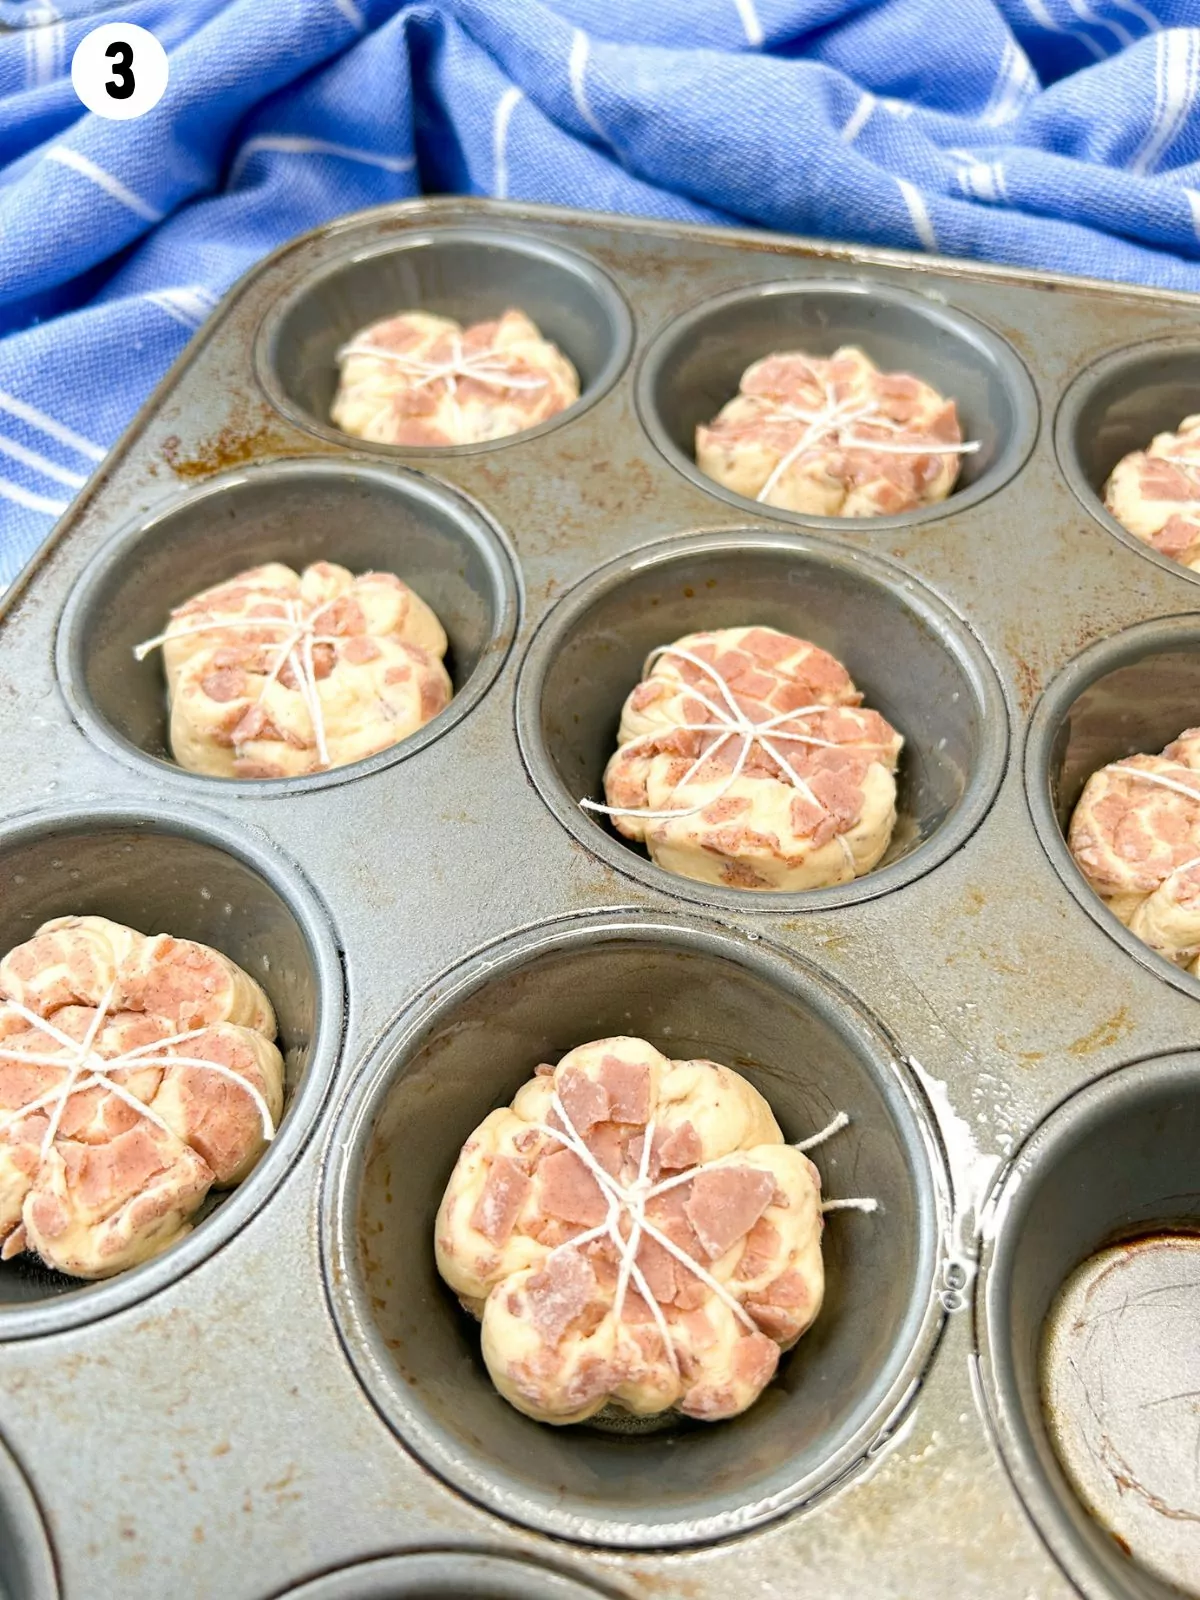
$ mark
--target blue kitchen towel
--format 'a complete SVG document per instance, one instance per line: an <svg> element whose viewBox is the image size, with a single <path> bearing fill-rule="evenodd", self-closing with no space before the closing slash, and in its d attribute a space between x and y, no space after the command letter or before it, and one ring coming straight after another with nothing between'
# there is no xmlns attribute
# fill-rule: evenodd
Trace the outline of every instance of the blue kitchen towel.
<svg viewBox="0 0 1200 1600"><path fill-rule="evenodd" d="M183 345L238 276L282 240L350 210L429 192L475 193L699 222L742 224L1200 291L1200 0L430 0L130 0L0 0L0 586L12 579ZM136 122L106 121L83 111L70 86L71 54L90 27L119 19L152 29L170 52L170 84L159 106Z"/></svg>

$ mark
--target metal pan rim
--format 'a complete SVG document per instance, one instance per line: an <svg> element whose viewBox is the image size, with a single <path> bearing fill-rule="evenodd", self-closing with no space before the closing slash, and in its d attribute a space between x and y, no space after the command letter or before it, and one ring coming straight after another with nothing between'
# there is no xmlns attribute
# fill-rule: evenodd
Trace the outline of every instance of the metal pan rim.
<svg viewBox="0 0 1200 1600"><path fill-rule="evenodd" d="M1061 882L1100 930L1157 978L1193 998L1200 998L1200 981L1161 956L1129 931L1092 890L1072 858L1055 813L1049 782L1051 748L1059 726L1081 694L1103 675L1157 651L1154 646L1191 645L1200 650L1200 614L1183 614L1153 619L1131 626L1110 637L1096 641L1077 656L1046 686L1029 723L1024 758L1026 796L1036 833Z"/></svg>
<svg viewBox="0 0 1200 1600"><path fill-rule="evenodd" d="M417 754L451 731L483 700L505 667L518 633L524 605L519 562L506 535L484 507L464 492L418 470L372 459L316 457L291 457L259 463L212 477L201 485L158 502L140 516L130 519L97 550L72 584L56 630L55 663L59 687L74 721L99 748L145 777L209 797L232 800L278 798L330 788L379 773ZM114 566L128 559L155 528L186 507L246 485L272 478L319 478L369 478L407 498L438 508L470 528L475 549L486 565L499 601L493 635L476 670L441 713L402 741L362 760L301 777L266 779L215 778L185 770L169 760L149 754L115 731L98 709L86 685L84 619L94 593Z"/></svg>
<svg viewBox="0 0 1200 1600"><path fill-rule="evenodd" d="M593 570L557 601L539 624L520 662L514 699L517 737L528 773L547 807L578 842L608 865L671 898L702 906L768 914L826 910L865 902L912 883L946 861L973 835L989 813L1007 769L1010 745L1009 719L1003 689L983 644L969 626L929 585L886 558L849 549L815 534L755 527L682 533L635 548ZM659 867L588 819L563 785L546 750L540 727L540 695L545 678L563 635L590 607L633 575L686 557L735 551L789 551L867 579L900 595L961 666L981 704L981 746L978 767L953 813L930 838L894 862L839 886L798 892L746 891L689 880Z"/></svg>
<svg viewBox="0 0 1200 1600"><path fill-rule="evenodd" d="M467 1594L503 1597L507 1600L595 1600L618 1591L598 1587L578 1573L553 1569L522 1555L465 1545L454 1548L417 1549L364 1559L334 1569L276 1594L275 1600L404 1600L428 1600L427 1583L435 1583L433 1593L464 1600ZM472 1582L471 1590L444 1588L443 1584Z"/></svg>
<svg viewBox="0 0 1200 1600"><path fill-rule="evenodd" d="M365 1393L401 1444L448 1485L479 1505L518 1524L580 1544L627 1549L669 1548L710 1543L733 1536L806 1506L859 1470L897 1427L913 1401L938 1342L944 1320L940 1275L949 1237L950 1187L936 1124L893 1039L862 1002L827 972L784 947L695 915L600 907L540 921L480 947L433 979L390 1024L364 1061L325 1141L320 1181L319 1236L327 1303L344 1352ZM925 1163L920 1178L921 1270L904 1326L903 1358L873 1410L820 1466L783 1488L732 1510L641 1523L618 1517L584 1516L563 1506L557 1496L507 1487L463 1458L454 1441L425 1419L393 1377L394 1365L367 1310L352 1247L358 1186L356 1154L364 1149L376 1114L396 1075L389 1066L424 1037L457 1001L503 970L520 968L534 955L588 943L598 935L648 941L658 938L734 961L782 987L802 986L806 1001L854 1038L879 1072L879 1085L909 1119Z"/></svg>
<svg viewBox="0 0 1200 1600"><path fill-rule="evenodd" d="M612 276L583 252L528 233L508 231L491 223L486 216L469 225L417 223L413 232L367 244L350 236L341 241L342 247L304 274L287 295L276 301L261 320L253 342L253 368L257 382L273 408L295 426L340 447L372 452L387 458L417 458L424 462L480 455L534 440L577 418L611 391L628 363L635 342L632 311ZM403 446L358 439L314 415L291 399L278 377L275 350L286 319L305 297L353 264L410 250L425 249L443 242L502 250L554 264L586 285L604 309L614 333L612 346L595 380L570 407L538 424L498 439L457 446Z"/></svg>
<svg viewBox="0 0 1200 1600"><path fill-rule="evenodd" d="M779 280L728 290L689 308L660 327L649 341L637 369L634 388L637 413L645 431L668 464L704 492L754 516L763 516L829 534L886 533L921 525L968 510L1007 486L1027 462L1041 430L1041 411L1037 390L1023 362L1004 338L976 317L949 304L946 300L903 286L863 278L818 276ZM764 505L728 489L700 470L695 461L672 442L661 421L652 395L658 372L668 352L714 314L754 299L810 295L854 295L911 309L983 353L995 364L1011 393L1017 425L993 464L975 483L952 493L943 501L897 515L873 517L825 517Z"/></svg>
<svg viewBox="0 0 1200 1600"><path fill-rule="evenodd" d="M113 1278L90 1285L86 1294L67 1296L0 1313L0 1342L46 1336L88 1325L147 1301L210 1259L249 1225L281 1187L309 1142L324 1111L344 1039L345 986L339 948L328 911L300 869L258 829L248 830L215 813L191 804L184 808L165 800L99 799L92 805L62 805L25 812L8 819L0 829L0 849L43 838L56 827L77 830L81 824L172 833L230 854L262 878L294 915L311 956L318 997L317 1019L308 1066L273 1142L256 1167L204 1223L164 1253Z"/></svg>
<svg viewBox="0 0 1200 1600"><path fill-rule="evenodd" d="M1046 1548L1087 1600L1165 1600L1179 1591L1119 1556L1115 1545L1103 1564L1096 1556L1105 1544L1088 1540L1086 1532L1099 1528L1075 1495L1047 1439L1042 1447L1029 1430L1021 1407L1004 1322L1008 1305L1007 1293L1021 1224L1030 1203L1026 1175L1035 1167L1049 1167L1071 1141L1079 1125L1104 1112L1110 1120L1124 1104L1134 1104L1146 1088L1177 1082L1196 1088L1200 1081L1200 1054L1182 1051L1150 1056L1117 1066L1070 1093L1040 1120L996 1178L982 1210L980 1267L974 1287L973 1320L976 1387L985 1428L1023 1507ZM1052 1474L1060 1476L1064 1493L1056 1492Z"/></svg>
<svg viewBox="0 0 1200 1600"><path fill-rule="evenodd" d="M1055 418L1053 431L1055 455L1058 465L1076 498L1095 521L1128 549L1172 576L1193 584L1200 584L1200 573L1157 551L1126 529L1108 510L1083 473L1074 446L1074 436L1080 413L1091 394L1105 379L1133 364L1139 358L1158 350L1165 354L1193 348L1200 369L1200 337L1190 343L1176 336L1119 346L1098 358L1076 375L1063 395Z"/></svg>
<svg viewBox="0 0 1200 1600"><path fill-rule="evenodd" d="M33 1490L15 1457L0 1436L0 1523L11 1541L8 1549L14 1553L20 1570L21 1585L13 1600L58 1600L60 1590L54 1555L42 1514Z"/></svg>

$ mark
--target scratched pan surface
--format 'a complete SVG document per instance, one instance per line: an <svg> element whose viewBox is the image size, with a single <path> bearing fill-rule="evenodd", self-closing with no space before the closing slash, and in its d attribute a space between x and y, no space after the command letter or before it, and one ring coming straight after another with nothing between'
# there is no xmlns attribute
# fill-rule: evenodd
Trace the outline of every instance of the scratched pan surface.
<svg viewBox="0 0 1200 1600"><path fill-rule="evenodd" d="M201 1223L182 1253L97 1290L0 1267L0 1543L4 1599L429 1595L790 1596L798 1590L896 1600L1154 1597L1200 1579L1189 1295L1195 1288L1198 983L1141 951L1082 893L1060 831L1089 765L1178 732L1200 694L1200 579L1144 553L1105 521L1095 493L1119 452L1200 403L1198 368L1159 357L1200 347L1200 299L793 240L447 199L348 218L279 252L230 293L4 605L0 628L0 902L9 932L77 902L220 933L278 993L295 1070L284 1134L260 1174ZM852 1111L852 1130L820 1157L832 1194L874 1187L883 1210L830 1217L831 1317L797 1348L759 1411L731 1426L626 1435L521 1427L490 1396L473 1341L432 1278L421 1239L455 1145L536 1059L627 1018L655 1037L698 1040L757 1079L796 1138L833 1105ZM640 653L659 636L740 620L744 607L834 646L908 737L898 840L876 879L841 895L757 897L673 881L576 808L595 783ZM265 554L393 565L436 601L450 634L457 701L417 741L329 780L234 785L182 775L165 756L155 662L136 670L126 650L161 610L225 568ZM842 525L776 513L707 487L688 455L689 431L753 359L789 341L823 354L849 338L959 397L975 453L958 496L924 515ZM326 425L331 353L356 324L411 299L462 318L521 303L577 361L585 392L569 415L522 438L465 451L363 449ZM1128 1289L1143 1319L1087 1342Z"/></svg>

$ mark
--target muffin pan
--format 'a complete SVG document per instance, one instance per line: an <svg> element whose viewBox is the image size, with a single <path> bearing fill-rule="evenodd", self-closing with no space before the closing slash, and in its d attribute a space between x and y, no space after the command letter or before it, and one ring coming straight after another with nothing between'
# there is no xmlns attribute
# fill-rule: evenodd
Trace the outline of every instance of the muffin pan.
<svg viewBox="0 0 1200 1600"><path fill-rule="evenodd" d="M229 294L25 574L0 605L0 918L6 949L51 914L88 909L217 944L263 981L279 1011L291 1091L280 1133L255 1173L164 1257L102 1285L0 1265L0 1437L0 1564L4 1600L424 1596L781 1597L796 1588L882 1600L1064 1600L1072 1594L1151 1600L1191 1581L1195 1430L1177 1314L1197 1227L1198 983L1134 942L1087 891L1062 842L1071 807L1092 768L1200 722L1200 619L1192 576L1113 532L1096 498L1116 456L1183 414L1200 334L1200 299L791 239L466 200L437 200L354 215L284 247ZM880 1210L829 1215L827 1305L754 1409L719 1426L542 1428L505 1406L486 1383L476 1332L435 1277L431 1220L460 1142L542 1059L619 1030L644 1034L669 1054L709 1053L757 1082L794 1140L846 1109L851 1125L818 1152L828 1195L876 1197ZM904 737L896 840L880 868L849 886L801 895L756 894L672 878L578 805L598 793L623 702L652 646L741 620L790 629L832 650ZM167 756L161 663L131 654L193 590L261 560L319 558L394 569L436 607L450 634L455 700L423 731L379 757L309 779L238 783L183 774ZM691 437L757 356L798 341L822 355L849 339L959 401L966 436L982 442L946 503L878 522L807 519L732 497L695 471ZM580 368L581 402L528 434L458 451L365 448L328 425L336 349L358 325L415 303L471 321L519 304ZM1123 1273L1145 1306L1117 1346L1077 1343ZM1122 1490L1114 1449L1147 1493ZM1122 1410L1121 1363L1140 1384Z"/></svg>

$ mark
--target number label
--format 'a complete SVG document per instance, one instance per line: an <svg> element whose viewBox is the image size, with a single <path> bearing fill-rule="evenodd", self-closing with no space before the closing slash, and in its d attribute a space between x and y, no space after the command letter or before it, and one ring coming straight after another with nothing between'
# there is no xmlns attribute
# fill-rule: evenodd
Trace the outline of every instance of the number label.
<svg viewBox="0 0 1200 1600"><path fill-rule="evenodd" d="M157 105L167 88L169 69L167 53L154 34L136 24L119 22L101 25L87 34L79 44L72 59L71 79L76 93L87 109L106 119L128 120L143 116Z"/></svg>
<svg viewBox="0 0 1200 1600"><path fill-rule="evenodd" d="M135 94L136 82L132 69L133 57L133 47L126 39L117 39L110 43L104 53L106 57L114 59L113 77L106 83L105 88L108 95L117 100L127 100Z"/></svg>

